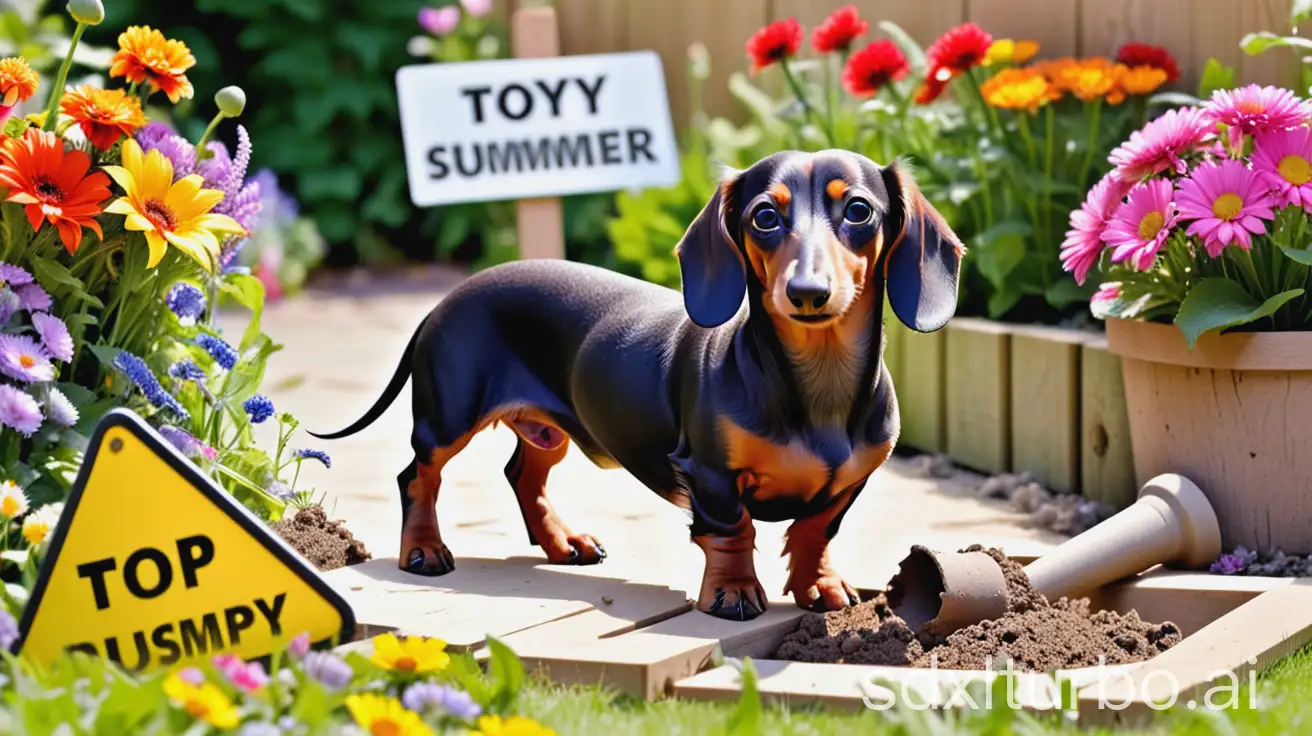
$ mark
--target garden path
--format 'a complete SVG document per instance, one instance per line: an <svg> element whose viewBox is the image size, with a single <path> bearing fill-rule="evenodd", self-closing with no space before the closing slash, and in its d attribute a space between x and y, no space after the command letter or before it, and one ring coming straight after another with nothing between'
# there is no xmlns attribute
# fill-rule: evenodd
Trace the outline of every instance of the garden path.
<svg viewBox="0 0 1312 736"><path fill-rule="evenodd" d="M374 425L354 437L323 443L301 433L293 446L316 446L332 454L331 470L307 463L300 482L326 493L329 517L342 519L378 560L367 565L354 590L376 584L394 592L412 593L404 607L358 596L351 601L360 620L405 618L413 624L440 611L444 637L461 644L460 628L468 629L466 646L476 645L485 631L508 633L591 609L601 597L619 603L606 612L630 622L656 616L698 589L702 567L701 552L689 543L682 513L658 498L621 470L599 470L574 449L550 476L549 495L560 514L575 530L595 534L606 546L610 558L595 568L560 568L543 565L541 552L528 544L521 518L502 471L515 442L504 426L483 432L448 466L439 506L444 539L458 559L456 573L428 581L394 573L401 518L394 476L409 462L409 387ZM426 269L393 276L334 276L293 299L268 307L264 319L265 331L286 348L271 358L264 386L280 411L292 411L309 430L332 431L349 424L368 408L385 385L415 325L462 275L452 270ZM878 471L850 511L831 551L837 568L857 587L882 588L911 544L954 549L973 543L1002 546L1011 555L1038 555L1061 538L1018 525L1019 516L1000 502L982 502L972 495L972 476L946 480L921 477L910 460L895 458ZM758 572L771 599L778 598L787 573L780 554L784 524L758 524ZM274 429L271 422L258 427L271 447ZM391 610L366 610L379 604Z"/></svg>

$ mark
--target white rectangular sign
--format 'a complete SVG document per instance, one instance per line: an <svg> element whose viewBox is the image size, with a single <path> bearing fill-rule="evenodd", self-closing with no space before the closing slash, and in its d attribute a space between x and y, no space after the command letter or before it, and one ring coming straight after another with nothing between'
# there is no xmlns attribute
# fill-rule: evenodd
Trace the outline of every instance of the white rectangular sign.
<svg viewBox="0 0 1312 736"><path fill-rule="evenodd" d="M397 88L410 196L416 206L543 197L677 184L680 178L679 157L659 55L651 50L609 54L418 65L401 68L397 74Z"/></svg>

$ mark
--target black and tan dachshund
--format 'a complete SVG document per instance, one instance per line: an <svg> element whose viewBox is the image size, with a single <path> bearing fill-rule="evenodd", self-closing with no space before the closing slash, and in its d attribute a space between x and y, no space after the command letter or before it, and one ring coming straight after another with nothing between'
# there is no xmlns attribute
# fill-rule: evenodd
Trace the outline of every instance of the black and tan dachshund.
<svg viewBox="0 0 1312 736"><path fill-rule="evenodd" d="M652 490L690 512L692 540L705 552L706 562L697 608L720 617L745 620L760 615L768 603L754 570L754 520L792 520L784 551L790 557L787 587L800 607L835 610L857 602L854 590L830 566L827 549L845 513L875 470L887 460L900 431L894 388L882 360L884 296L900 321L920 333L941 329L954 313L963 246L898 162L884 168L850 151L781 152L727 177L677 245L683 294L593 266L540 259L510 263L473 275L442 300L416 330L385 392L363 418L326 440L359 432L383 413L413 375L413 462L398 476L403 520L399 566L414 573L436 577L454 569L454 558L442 540L436 510L443 467L481 430L499 421L514 429L519 443L505 470L531 538L554 564L595 564L607 556L598 539L574 532L557 516L545 495L548 473L565 455L569 439L599 466L624 468Z"/></svg>

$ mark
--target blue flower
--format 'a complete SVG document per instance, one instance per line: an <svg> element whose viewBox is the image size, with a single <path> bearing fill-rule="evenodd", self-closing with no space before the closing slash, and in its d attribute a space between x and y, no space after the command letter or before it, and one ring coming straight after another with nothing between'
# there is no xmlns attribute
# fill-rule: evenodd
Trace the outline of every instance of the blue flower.
<svg viewBox="0 0 1312 736"><path fill-rule="evenodd" d="M298 449L293 454L294 457L302 459L315 459L323 463L326 468L331 468L331 462L327 453L321 450L311 449Z"/></svg>
<svg viewBox="0 0 1312 736"><path fill-rule="evenodd" d="M219 365L226 370L233 369L239 357L237 351L230 345L221 339L209 334L201 334L197 339L197 344L208 352Z"/></svg>
<svg viewBox="0 0 1312 736"><path fill-rule="evenodd" d="M185 381L201 382L205 380L206 376L205 372L193 362L189 360L182 360L172 365L168 370L168 375L173 378Z"/></svg>
<svg viewBox="0 0 1312 736"><path fill-rule="evenodd" d="M275 411L272 401L266 396L257 394L246 400L243 405L244 410L250 415L250 421L254 424L262 423L271 417Z"/></svg>
<svg viewBox="0 0 1312 736"><path fill-rule="evenodd" d="M402 696L402 704L411 711L422 712L431 708L460 719L469 721L478 717L483 711L467 692L450 686L429 682L421 682L410 686Z"/></svg>
<svg viewBox="0 0 1312 736"><path fill-rule="evenodd" d="M340 689L350 682L354 674L352 668L344 661L335 655L328 652L308 652L302 662L302 668L306 675L322 684L329 689Z"/></svg>
<svg viewBox="0 0 1312 736"><path fill-rule="evenodd" d="M150 403L157 408L168 409L184 420L189 418L189 414L174 397L164 390L156 377L142 359L125 351L121 351L114 358L113 365L127 376L142 392Z"/></svg>
<svg viewBox="0 0 1312 736"><path fill-rule="evenodd" d="M165 302L169 309L174 312L183 324L192 324L203 315L207 305L206 297L199 287L183 282L177 282L169 291L166 297Z"/></svg>

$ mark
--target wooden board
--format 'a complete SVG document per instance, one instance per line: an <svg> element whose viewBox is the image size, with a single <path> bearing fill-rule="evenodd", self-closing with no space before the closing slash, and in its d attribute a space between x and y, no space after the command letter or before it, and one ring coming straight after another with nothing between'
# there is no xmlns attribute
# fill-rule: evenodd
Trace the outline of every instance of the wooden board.
<svg viewBox="0 0 1312 736"><path fill-rule="evenodd" d="M1058 493L1080 492L1080 350L1088 335L1079 331L1031 326L1013 326L1011 338L1010 375L1010 402L1011 466L1016 472L1029 471L1038 482Z"/></svg>
<svg viewBox="0 0 1312 736"><path fill-rule="evenodd" d="M460 557L456 570L441 577L425 578L398 570L395 558L375 560L325 573L323 578L346 598L361 625L389 628L401 634L434 636L444 639L454 651L469 651L484 643L486 635L502 636L593 610L603 610L612 619L644 623L687 608L686 592L607 576L606 566L578 567L549 566L541 559Z"/></svg>
<svg viewBox="0 0 1312 736"><path fill-rule="evenodd" d="M516 224L518 249L521 258L544 258L561 259L565 258L563 210L560 198L519 199L516 203ZM551 7L532 7L515 10L511 18L511 39L513 54L516 58L543 58L560 56L560 48L556 10Z"/></svg>
<svg viewBox="0 0 1312 736"><path fill-rule="evenodd" d="M1001 473L1011 470L1010 401L1010 327L1001 323L973 318L955 318L946 326L946 402L947 454L960 464L985 473Z"/></svg>
<svg viewBox="0 0 1312 736"><path fill-rule="evenodd" d="M1080 413L1080 451L1081 493L1088 498L1099 501L1117 509L1124 508L1134 501L1137 495L1129 423L1120 358L1108 351L1105 337L1100 336L1087 340L1081 348Z"/></svg>
<svg viewBox="0 0 1312 736"><path fill-rule="evenodd" d="M905 327L892 316L885 321L891 333L899 333L898 348L901 353L899 368L900 374L894 381L901 422L901 435L899 444L926 452L942 452L946 450L945 401L946 388L945 353L946 340L944 331L929 333L916 333Z"/></svg>
<svg viewBox="0 0 1312 736"><path fill-rule="evenodd" d="M1040 48L1040 57L1053 58L1073 54L1078 45L1078 14L1080 2L1057 2L1045 4L1040 13L1032 0L970 0L965 8L969 19L989 32L995 39L1008 38L1016 40L1038 41Z"/></svg>

